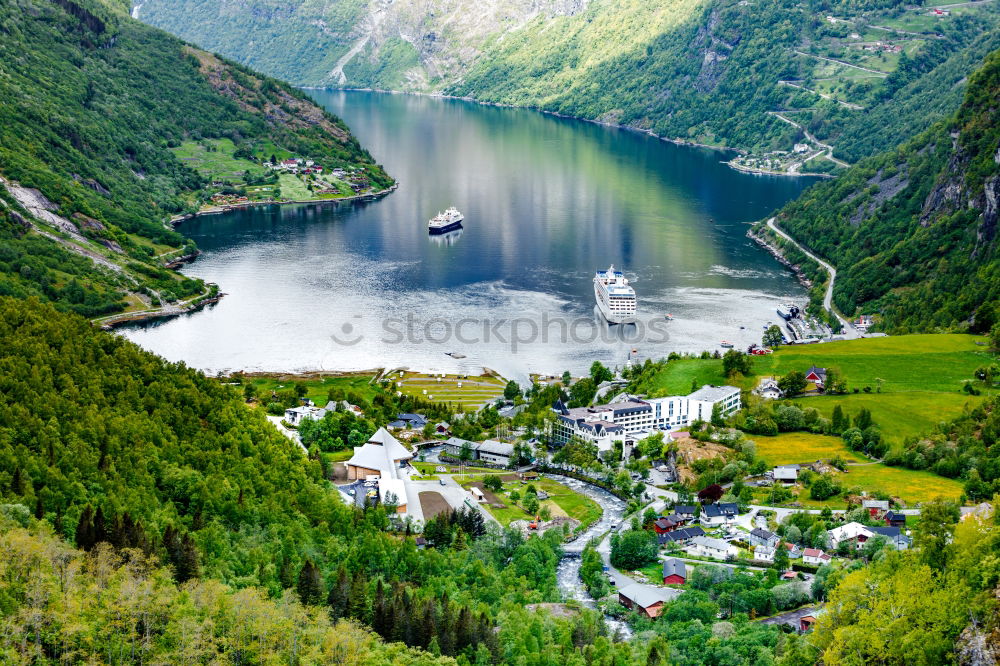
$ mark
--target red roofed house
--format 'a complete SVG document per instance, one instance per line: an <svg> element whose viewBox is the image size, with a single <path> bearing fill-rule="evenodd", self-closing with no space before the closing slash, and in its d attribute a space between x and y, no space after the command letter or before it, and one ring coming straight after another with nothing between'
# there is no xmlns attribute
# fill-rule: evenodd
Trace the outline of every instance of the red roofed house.
<svg viewBox="0 0 1000 666"><path fill-rule="evenodd" d="M687 575L686 572L686 566L684 562L675 558L671 558L664 561L663 568L663 581L665 585L673 585L671 584L681 585L685 584Z"/></svg>

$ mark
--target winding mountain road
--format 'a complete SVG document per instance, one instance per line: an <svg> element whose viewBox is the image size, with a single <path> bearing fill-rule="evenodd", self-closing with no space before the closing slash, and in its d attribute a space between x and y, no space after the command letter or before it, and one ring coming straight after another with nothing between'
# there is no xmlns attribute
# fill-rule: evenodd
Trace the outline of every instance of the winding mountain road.
<svg viewBox="0 0 1000 666"><path fill-rule="evenodd" d="M815 255L789 235L778 228L775 223L775 217L771 217L767 222L767 226L775 233L792 244L804 254L824 268L829 273L830 278L823 302L824 308L833 314L841 324L843 328L843 335L849 338L858 337L857 330L833 307L832 298L837 271L834 266Z"/></svg>

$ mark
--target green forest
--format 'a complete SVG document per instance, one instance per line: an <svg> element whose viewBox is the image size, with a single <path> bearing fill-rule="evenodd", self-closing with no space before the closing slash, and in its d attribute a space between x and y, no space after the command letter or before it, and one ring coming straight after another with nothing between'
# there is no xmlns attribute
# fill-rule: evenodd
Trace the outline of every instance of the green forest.
<svg viewBox="0 0 1000 666"><path fill-rule="evenodd" d="M964 103L956 113L897 149L859 163L836 180L815 186L777 213L778 226L839 267L833 303L845 314L865 313L879 315L881 329L894 333L963 330L987 333L997 322L996 308L1000 293L1000 264L997 260L996 247L998 175L1000 166L994 157L1000 136L996 99L1000 93L1000 53L993 53L969 81ZM814 299L822 296L814 290Z"/></svg>
<svg viewBox="0 0 1000 666"><path fill-rule="evenodd" d="M39 192L45 199L48 210L64 219L63 223L40 220L4 187L0 188L0 294L40 297L63 308L93 317L119 311L143 298L147 305L192 298L205 290L201 281L183 278L164 268L162 256L189 253L195 249L165 222L172 216L193 211L217 189L170 151L186 140L230 139L246 157L279 146L291 153L323 160L328 166L362 166L375 186L387 187L391 180L338 120L315 106L301 91L198 50L161 31L128 18L122 8L92 0L19 0L0 4L0 97L18 102L0 105L0 177Z"/></svg>

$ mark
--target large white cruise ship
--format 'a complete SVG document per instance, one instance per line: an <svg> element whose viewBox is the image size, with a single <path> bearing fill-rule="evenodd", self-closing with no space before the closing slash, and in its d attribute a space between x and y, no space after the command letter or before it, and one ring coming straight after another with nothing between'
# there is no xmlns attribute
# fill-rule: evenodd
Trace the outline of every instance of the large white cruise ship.
<svg viewBox="0 0 1000 666"><path fill-rule="evenodd" d="M442 213L439 212L436 216L430 219L428 223L428 229L431 234L440 234L460 227L464 217L455 207L451 207Z"/></svg>
<svg viewBox="0 0 1000 666"><path fill-rule="evenodd" d="M613 264L607 271L596 271L594 281L595 299L605 318L611 323L633 323L636 319L636 297L635 292L621 271L615 271Z"/></svg>

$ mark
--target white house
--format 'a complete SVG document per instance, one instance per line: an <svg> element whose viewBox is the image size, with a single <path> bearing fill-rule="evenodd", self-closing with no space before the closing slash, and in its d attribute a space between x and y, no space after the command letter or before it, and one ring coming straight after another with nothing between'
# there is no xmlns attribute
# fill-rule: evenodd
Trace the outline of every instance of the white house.
<svg viewBox="0 0 1000 666"><path fill-rule="evenodd" d="M807 548L804 549L802 558L804 564L813 565L822 565L827 564L832 560L831 556L820 549Z"/></svg>
<svg viewBox="0 0 1000 666"><path fill-rule="evenodd" d="M285 410L285 419L290 425L298 427L304 420L321 420L326 413L326 409L313 406L300 406Z"/></svg>
<svg viewBox="0 0 1000 666"><path fill-rule="evenodd" d="M773 562L776 552L775 548L761 545L755 547L753 554L753 558L758 561L765 562Z"/></svg>
<svg viewBox="0 0 1000 666"><path fill-rule="evenodd" d="M832 549L837 549L840 544L845 541L853 543L855 548L861 549L866 541L874 536L874 533L865 526L856 522L851 522L829 531Z"/></svg>
<svg viewBox="0 0 1000 666"><path fill-rule="evenodd" d="M797 480L799 465L787 465L783 466L775 467L772 471L773 478L775 483L794 484Z"/></svg>
<svg viewBox="0 0 1000 666"><path fill-rule="evenodd" d="M689 554L722 560L735 559L738 554L738 548L722 540L704 536L692 538L685 549Z"/></svg>

